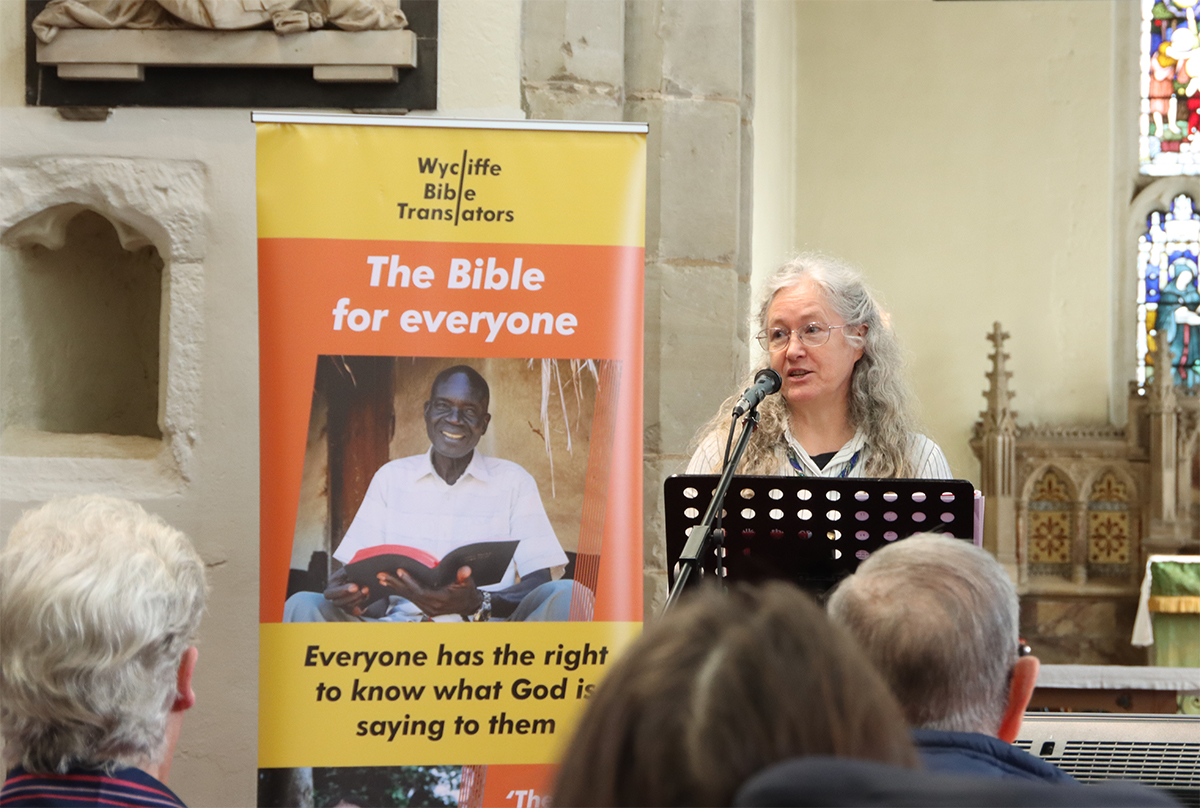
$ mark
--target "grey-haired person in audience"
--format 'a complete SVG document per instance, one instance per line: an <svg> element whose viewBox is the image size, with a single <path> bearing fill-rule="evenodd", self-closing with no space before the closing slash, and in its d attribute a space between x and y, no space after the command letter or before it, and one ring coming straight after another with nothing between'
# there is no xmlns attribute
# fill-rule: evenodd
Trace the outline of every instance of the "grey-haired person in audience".
<svg viewBox="0 0 1200 808"><path fill-rule="evenodd" d="M914 739L926 768L937 772L1056 781L1074 780L1059 768L1012 745L1035 687L1039 668L1038 658L1023 653L1018 632L1018 596L1004 568L986 551L962 540L920 533L875 552L833 591L826 606L831 619L854 635L895 693L914 732Z"/></svg>
<svg viewBox="0 0 1200 808"><path fill-rule="evenodd" d="M20 517L0 555L0 721L7 775L0 797L3 806L183 806L166 785L184 714L196 702L191 682L198 655L195 641L206 598L205 567L186 536L132 502L100 496L82 496L53 501Z"/></svg>

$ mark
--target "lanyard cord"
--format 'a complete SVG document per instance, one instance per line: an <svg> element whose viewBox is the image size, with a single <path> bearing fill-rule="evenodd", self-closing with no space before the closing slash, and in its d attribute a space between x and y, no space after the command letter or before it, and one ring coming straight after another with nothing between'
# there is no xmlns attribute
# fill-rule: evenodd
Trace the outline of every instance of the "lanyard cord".
<svg viewBox="0 0 1200 808"><path fill-rule="evenodd" d="M787 448L787 455L790 464L796 472L798 476L808 476L793 448L789 445ZM861 454L862 449L858 449L853 455L846 466L836 477L845 479L856 466Z"/></svg>

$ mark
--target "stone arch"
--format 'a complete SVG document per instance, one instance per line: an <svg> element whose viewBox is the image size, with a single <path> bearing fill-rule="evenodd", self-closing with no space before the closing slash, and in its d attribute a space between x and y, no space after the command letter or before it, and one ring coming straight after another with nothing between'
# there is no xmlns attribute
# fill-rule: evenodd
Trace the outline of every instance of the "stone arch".
<svg viewBox="0 0 1200 808"><path fill-rule="evenodd" d="M1083 479L1078 489L1086 495L1086 501L1091 501L1095 487L1101 483L1103 476L1112 474L1116 481L1126 487L1129 503L1139 502L1139 487L1136 480L1127 469L1119 465L1113 464L1101 466L1091 470Z"/></svg>
<svg viewBox="0 0 1200 808"><path fill-rule="evenodd" d="M1046 462L1035 468L1026 478L1021 496L1023 500L1027 502L1032 501L1038 484L1048 472L1053 472L1064 485L1065 489L1066 502L1075 502L1079 500L1079 488L1072 474L1056 462Z"/></svg>

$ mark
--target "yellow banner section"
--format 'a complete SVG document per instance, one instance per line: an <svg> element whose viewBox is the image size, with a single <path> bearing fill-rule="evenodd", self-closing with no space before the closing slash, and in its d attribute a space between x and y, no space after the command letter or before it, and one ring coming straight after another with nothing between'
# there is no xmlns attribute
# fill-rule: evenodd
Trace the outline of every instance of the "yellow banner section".
<svg viewBox="0 0 1200 808"><path fill-rule="evenodd" d="M259 768L399 765L554 763L568 740L592 690L625 647L640 633L641 623L494 623L485 624L408 623L400 624L261 624L260 633Z"/></svg>
<svg viewBox="0 0 1200 808"><path fill-rule="evenodd" d="M627 246L644 247L644 209L646 166L646 135L613 133L260 123L258 127L259 238L296 238Z"/></svg>

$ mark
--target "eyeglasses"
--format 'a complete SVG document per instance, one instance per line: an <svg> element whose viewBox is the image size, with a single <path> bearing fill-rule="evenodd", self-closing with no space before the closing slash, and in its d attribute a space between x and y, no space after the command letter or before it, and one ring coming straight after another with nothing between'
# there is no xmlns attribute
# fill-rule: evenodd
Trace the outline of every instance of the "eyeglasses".
<svg viewBox="0 0 1200 808"><path fill-rule="evenodd" d="M781 327L770 327L755 337L765 351L776 352L786 349L790 343L793 333L797 336L803 344L809 347L818 347L827 343L833 330L847 327L843 325L832 326L824 323L812 322L794 330L788 330Z"/></svg>

